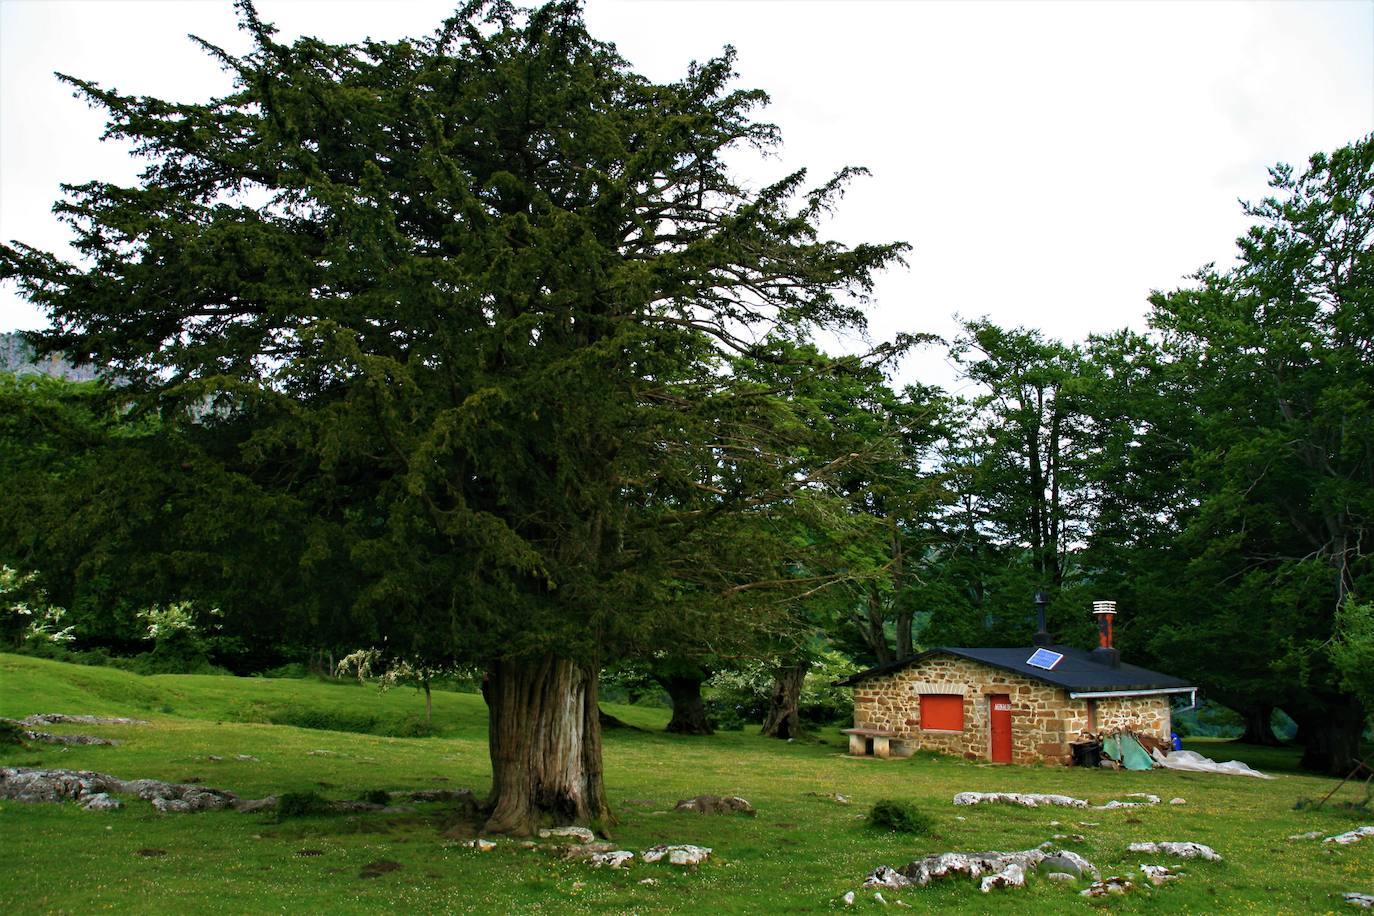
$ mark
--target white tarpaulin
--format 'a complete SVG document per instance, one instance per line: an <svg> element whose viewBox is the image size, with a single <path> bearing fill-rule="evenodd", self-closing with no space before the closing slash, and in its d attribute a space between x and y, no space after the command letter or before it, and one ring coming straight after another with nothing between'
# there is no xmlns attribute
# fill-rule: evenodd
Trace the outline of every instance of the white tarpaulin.
<svg viewBox="0 0 1374 916"><path fill-rule="evenodd" d="M1172 752L1166 755L1157 749L1152 752L1155 763L1159 766L1172 769L1254 777L1268 779L1276 778L1257 771L1240 761L1234 760L1224 763L1218 763L1196 752L1183 750Z"/></svg>

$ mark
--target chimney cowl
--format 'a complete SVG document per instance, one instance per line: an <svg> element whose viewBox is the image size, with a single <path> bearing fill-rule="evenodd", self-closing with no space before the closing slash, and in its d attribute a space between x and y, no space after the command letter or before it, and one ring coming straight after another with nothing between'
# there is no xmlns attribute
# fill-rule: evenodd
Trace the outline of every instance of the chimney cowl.
<svg viewBox="0 0 1374 916"><path fill-rule="evenodd" d="M1093 650L1092 657L1100 663L1113 667L1120 667L1120 653L1113 645L1113 621L1116 614L1116 602L1111 600L1093 601L1093 613L1097 620L1099 635L1099 646Z"/></svg>

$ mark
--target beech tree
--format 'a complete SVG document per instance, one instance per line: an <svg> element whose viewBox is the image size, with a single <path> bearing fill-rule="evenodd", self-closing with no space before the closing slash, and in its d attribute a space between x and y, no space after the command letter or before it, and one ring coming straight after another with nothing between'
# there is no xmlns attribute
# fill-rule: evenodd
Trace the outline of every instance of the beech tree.
<svg viewBox="0 0 1374 916"><path fill-rule="evenodd" d="M3 269L51 318L43 346L118 375L131 417L153 412L220 474L308 512L300 543L260 573L309 583L343 567L357 584L342 605L319 613L354 620L356 644L438 644L444 655L485 668L493 783L484 831L526 833L542 822L609 823L597 707L597 671L627 648L667 638L677 623L658 613L675 581L728 593L749 568L702 569L703 544L748 549L742 533L843 467L849 458L790 451L786 379L771 387L738 379L725 357L753 356L764 339L802 339L812 327L859 327L873 273L901 256L901 244L842 245L819 237L818 223L858 170L846 170L810 190L803 170L753 191L728 173L727 152L777 144L777 129L754 118L766 94L733 87L733 51L692 66L677 83L653 84L586 31L576 2L523 10L500 0L467 4L428 38L336 45L305 37L286 45L246 0L237 3L251 48L242 56L201 41L235 81L232 93L202 102L127 96L82 78L61 77L109 118L105 136L126 140L148 164L135 184L69 184L55 210L73 229L81 258L72 262L19 243L3 248ZM766 615L739 613L730 627L767 626ZM710 507L690 504L703 486L720 492ZM729 465L728 486L700 472ZM819 358L797 372L830 371Z"/></svg>
<svg viewBox="0 0 1374 916"><path fill-rule="evenodd" d="M1244 208L1254 225L1238 240L1239 264L1229 271L1202 269L1191 287L1152 296L1152 320L1186 384L1185 395L1198 416L1190 470L1197 504L1187 515L1184 545L1189 547L1201 600L1176 629L1193 641L1199 623L1224 637L1203 641L1222 680L1245 676L1266 686L1253 694L1258 704L1279 705L1298 721L1305 746L1304 765L1344 776L1356 765L1366 716L1358 695L1348 687L1333 649L1346 646L1338 637L1338 622L1374 589L1374 569L1369 546L1374 535L1374 273L1374 135L1330 153L1316 153L1301 173L1286 164L1271 169L1272 196Z"/></svg>

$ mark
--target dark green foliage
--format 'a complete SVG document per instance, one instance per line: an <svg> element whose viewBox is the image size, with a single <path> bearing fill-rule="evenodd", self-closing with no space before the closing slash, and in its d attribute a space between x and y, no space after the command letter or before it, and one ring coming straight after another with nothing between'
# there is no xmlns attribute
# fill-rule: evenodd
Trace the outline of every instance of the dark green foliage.
<svg viewBox="0 0 1374 916"><path fill-rule="evenodd" d="M300 728L371 734L377 732L380 723L375 716L347 711L305 708L292 708L272 711L268 716L268 721L273 724L294 726Z"/></svg>
<svg viewBox="0 0 1374 916"><path fill-rule="evenodd" d="M844 246L820 239L814 225L857 171L849 170L809 191L802 171L752 194L732 182L722 161L730 149L775 144L776 128L752 119L764 93L734 89L731 54L697 65L678 83L652 85L586 32L575 3L522 11L500 3L469 5L433 38L337 47L308 39L285 46L247 2L240 5L255 48L240 59L209 48L240 80L233 96L183 105L120 95L82 78L64 78L152 160L137 185L75 184L60 205L91 264L69 263L22 245L0 249L0 266L55 322L42 346L109 367L125 384L108 395L144 424L137 436L97 429L80 463L82 485L53 496L44 514L55 519L69 495L120 526L88 524L50 564L68 571L82 592L133 590L111 572L120 568L159 601L188 592L223 609L226 632L258 642L311 631L333 645L389 644L399 656L433 650L473 662L552 651L597 661L662 643L667 631L705 627L724 639L772 605L749 594L723 599L721 590L777 572L789 545L768 545L769 523L801 488L827 481L834 456L779 393L802 379L846 370L815 354L804 360L733 335L745 324L783 341L822 327L863 324L859 306L876 270L900 257L903 245ZM656 609L703 586L731 625ZM728 357L775 362L768 384L734 377Z"/></svg>
<svg viewBox="0 0 1374 916"><path fill-rule="evenodd" d="M740 708L728 698L719 696L707 700L705 705L708 719L716 730L723 731L743 731L747 721ZM751 721L762 721L762 710L755 710L754 715L758 716Z"/></svg>
<svg viewBox="0 0 1374 916"><path fill-rule="evenodd" d="M885 831L926 836L933 832L935 822L913 803L888 799L876 802L871 808L867 823L870 828Z"/></svg>
<svg viewBox="0 0 1374 916"><path fill-rule="evenodd" d="M300 662L292 662L263 671L261 676L272 678L304 679L311 676L308 666Z"/></svg>
<svg viewBox="0 0 1374 916"><path fill-rule="evenodd" d="M390 804L391 799L390 792L385 789L372 789L362 792L359 796L359 800L368 804L386 805Z"/></svg>
<svg viewBox="0 0 1374 916"><path fill-rule="evenodd" d="M379 734L383 734L393 737L420 738L433 736L436 732L434 726L418 716L410 715L405 717L398 722L384 723L380 726Z"/></svg>
<svg viewBox="0 0 1374 916"><path fill-rule="evenodd" d="M18 539L64 541L22 548L35 568L50 568L96 608L188 598L223 611L222 633L254 645L384 646L394 658L482 667L507 679L554 656L589 670L684 642L740 653L789 623L786 598L806 589L794 574L811 551L791 521L854 460L814 430L789 390L810 377L842 374L866 362L799 355L794 345L818 329L859 329L875 272L901 258L903 244L842 244L821 238L817 225L859 170L847 169L813 187L799 170L754 192L732 179L727 159L778 143L777 128L754 119L765 93L734 87L733 50L695 65L677 82L651 83L586 30L578 3L558 2L527 11L497 0L467 4L428 38L338 45L307 38L286 45L244 0L237 5L252 48L241 57L206 45L237 83L225 98L179 103L121 94L85 78L62 77L143 155L146 167L130 187L97 181L67 185L56 209L75 231L80 258L69 260L20 244L0 246L0 278L12 279L53 321L40 346L107 369L122 385L102 397L102 424L79 451L66 442L33 470L42 512L5 511ZM65 521L74 507L88 507L81 528ZM899 353L902 345L877 347L869 362ZM600 799L600 790L580 787L567 797ZM740 367L768 363L765 382ZM517 720L512 738L541 730Z"/></svg>
<svg viewBox="0 0 1374 916"><path fill-rule="evenodd" d="M1343 666L1350 643L1339 634L1374 586L1374 462L1374 238L1374 136L1328 154L1315 154L1302 173L1284 164L1271 169L1273 196L1244 208L1254 224L1239 241L1239 265L1225 273L1209 267L1197 273L1192 286L1152 297L1151 323L1161 332L1175 387L1167 395L1196 411L1185 472L1189 499L1178 511L1175 550L1154 571L1160 592L1173 600L1144 619L1156 651L1202 683L1223 703L1280 706L1299 723L1307 764L1343 777L1358 758L1358 737L1368 717Z"/></svg>
<svg viewBox="0 0 1374 916"><path fill-rule="evenodd" d="M316 792L312 791L284 793L279 796L276 812L276 818L278 822L294 818L321 816L330 813L330 807L328 801Z"/></svg>
<svg viewBox="0 0 1374 916"><path fill-rule="evenodd" d="M10 748L24 745L24 728L16 722L0 718L0 748Z"/></svg>

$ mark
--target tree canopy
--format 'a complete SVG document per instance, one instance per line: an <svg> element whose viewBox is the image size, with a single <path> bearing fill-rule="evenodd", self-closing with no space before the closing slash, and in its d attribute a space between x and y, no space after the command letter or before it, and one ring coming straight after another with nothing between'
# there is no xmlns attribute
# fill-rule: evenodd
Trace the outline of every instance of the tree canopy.
<svg viewBox="0 0 1374 916"><path fill-rule="evenodd" d="M253 567L255 577L321 588L340 603L313 609L322 627L342 624L409 654L430 646L487 667L495 776L489 830L529 830L539 817L582 822L607 816L595 713L595 670L619 651L672 629L658 610L682 586L719 587L723 573L752 577L757 569L704 563L744 520L789 511L788 499L841 469L848 457L795 448L783 378L768 385L740 379L729 360L769 359L774 340L802 339L815 327L863 326L861 306L876 271L900 258L902 244L843 245L820 238L817 225L858 169L809 187L803 170L753 191L730 176L727 152L777 144L777 129L754 118L765 93L733 87L733 50L695 65L676 83L653 84L585 30L578 3L558 2L528 11L499 0L471 2L424 39L333 45L309 38L283 44L247 0L238 4L251 49L241 56L201 41L235 80L232 94L193 103L124 95L83 78L61 77L108 116L107 137L127 140L147 164L136 184L71 183L55 209L75 232L78 261L17 244L3 248L3 269L53 321L42 346L106 368L131 417L155 416L193 479L236 482L245 502L224 511L298 520L296 545ZM826 373L827 361L816 358L775 372ZM201 497L182 491L176 501L193 515Z"/></svg>

